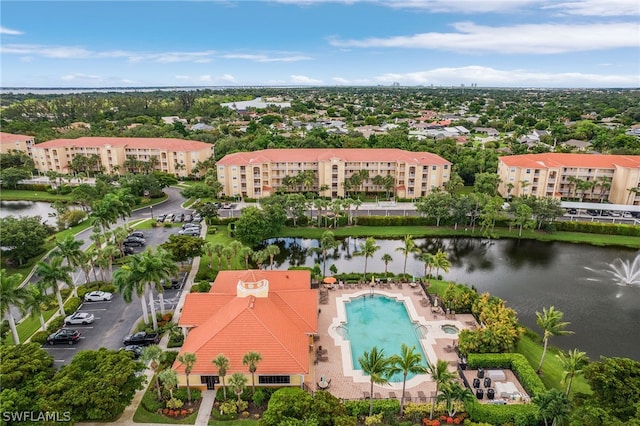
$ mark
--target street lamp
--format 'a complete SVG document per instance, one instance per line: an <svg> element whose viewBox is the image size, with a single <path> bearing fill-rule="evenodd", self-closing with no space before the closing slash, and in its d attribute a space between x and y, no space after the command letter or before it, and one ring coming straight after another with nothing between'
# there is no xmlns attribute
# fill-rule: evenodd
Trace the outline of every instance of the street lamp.
<svg viewBox="0 0 640 426"><path fill-rule="evenodd" d="M373 298L374 294L374 285L375 284L371 283L370 288L370 297Z"/></svg>
<svg viewBox="0 0 640 426"><path fill-rule="evenodd" d="M151 214L151 218L152 220L154 219L153 210L153 206L151 206L153 205L149 206Z"/></svg>

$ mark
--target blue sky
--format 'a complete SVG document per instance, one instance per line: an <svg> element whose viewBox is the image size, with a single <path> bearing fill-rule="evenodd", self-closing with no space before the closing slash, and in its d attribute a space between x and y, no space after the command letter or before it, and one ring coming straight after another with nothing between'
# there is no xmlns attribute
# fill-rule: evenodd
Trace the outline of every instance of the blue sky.
<svg viewBox="0 0 640 426"><path fill-rule="evenodd" d="M640 87L640 0L425 0L367 1L349 0L179 1L2 1L0 8L0 87L96 87L306 85L318 86L385 85L406 85L524 87Z"/></svg>

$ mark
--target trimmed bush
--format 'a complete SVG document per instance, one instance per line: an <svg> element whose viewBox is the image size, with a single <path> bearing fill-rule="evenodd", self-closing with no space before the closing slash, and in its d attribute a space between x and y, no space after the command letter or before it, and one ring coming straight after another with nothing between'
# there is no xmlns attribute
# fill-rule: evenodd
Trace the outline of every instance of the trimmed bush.
<svg viewBox="0 0 640 426"><path fill-rule="evenodd" d="M156 395L154 391L150 387L145 393L141 401L142 407L147 411L151 413L155 413L160 409L164 408L164 402L156 400Z"/></svg>
<svg viewBox="0 0 640 426"><path fill-rule="evenodd" d="M79 297L70 297L64 305L65 311L69 314L74 313L82 303L82 299Z"/></svg>
<svg viewBox="0 0 640 426"><path fill-rule="evenodd" d="M52 319L47 326L47 331L49 332L53 332L61 328L64 324L64 317L59 316Z"/></svg>
<svg viewBox="0 0 640 426"><path fill-rule="evenodd" d="M173 392L174 398L184 401L185 401L189 400L188 399L187 389L186 386L174 390ZM198 389L191 388L191 397L192 401L196 401L201 399L201 391Z"/></svg>
<svg viewBox="0 0 640 426"><path fill-rule="evenodd" d="M38 331L31 337L30 341L36 343L43 345L46 343L47 337L48 337L50 333L46 331Z"/></svg>
<svg viewBox="0 0 640 426"><path fill-rule="evenodd" d="M387 400L373 400L373 414L382 413L384 418L396 415L400 409L400 402L396 399L391 399ZM369 412L369 408L370 402L367 400L350 400L343 403L348 414L356 417L367 416Z"/></svg>

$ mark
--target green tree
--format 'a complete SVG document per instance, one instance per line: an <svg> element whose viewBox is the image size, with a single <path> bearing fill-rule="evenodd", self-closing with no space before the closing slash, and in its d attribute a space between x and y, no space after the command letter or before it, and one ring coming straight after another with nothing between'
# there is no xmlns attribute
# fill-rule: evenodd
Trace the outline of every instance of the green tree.
<svg viewBox="0 0 640 426"><path fill-rule="evenodd" d="M436 191L438 192L433 192L426 196L418 200L415 204L417 212L429 218L435 218L436 222L436 226L440 226L441 220L446 219L450 216L453 203L453 198L448 192L444 192Z"/></svg>
<svg viewBox="0 0 640 426"><path fill-rule="evenodd" d="M163 350L157 345L149 345L144 348L141 353L140 360L145 364L149 364L149 367L154 373L155 384L157 392L157 398L160 402L162 399L161 389L158 375L160 363L162 362L165 356Z"/></svg>
<svg viewBox="0 0 640 426"><path fill-rule="evenodd" d="M194 366L197 361L197 356L193 353L185 352L176 358L178 362L184 366L186 379L187 390L188 402L191 403L191 394L189 380L189 376L191 373Z"/></svg>
<svg viewBox="0 0 640 426"><path fill-rule="evenodd" d="M142 269L141 272L143 279L151 290L155 289L158 294L160 303L161 315L165 314L163 294L164 290L163 281L169 281L178 273L179 269L175 263L170 253L159 246L155 253L152 248L149 248L142 253L140 265ZM149 292L152 321L154 330L157 330L158 326L155 311L155 307L153 291Z"/></svg>
<svg viewBox="0 0 640 426"><path fill-rule="evenodd" d="M403 381L402 394L400 408L400 413L401 417L403 414L405 398L405 392L407 376L409 373L414 374L423 374L427 372L427 368L422 363L422 356L418 353L415 352L416 350L415 346L411 347L403 343L401 346L401 351L400 355L394 355L390 357L389 362L390 360L389 376L399 373L403 373Z"/></svg>
<svg viewBox="0 0 640 426"><path fill-rule="evenodd" d="M482 193L486 194L490 196L496 196L497 194L498 184L500 183L500 179L498 175L494 173L477 173L475 176L474 192L478 193Z"/></svg>
<svg viewBox="0 0 640 426"><path fill-rule="evenodd" d="M369 375L370 379L370 395L373 395L373 388L374 384L381 385L387 384L389 380L392 363L390 359L384 355L384 350L374 346L370 352L365 351L364 354L358 357L358 363L365 374ZM369 416L372 416L373 412L373 399L370 398Z"/></svg>
<svg viewBox="0 0 640 426"><path fill-rule="evenodd" d="M252 376L252 391L255 395L255 373L257 370L257 364L262 361L262 357L260 353L256 352L247 352L243 357L242 364L248 366L250 372Z"/></svg>
<svg viewBox="0 0 640 426"><path fill-rule="evenodd" d="M10 167L8 168L3 168L0 172L0 179L3 187L10 189L16 189L19 182L23 180L31 178L31 173L27 170L15 167Z"/></svg>
<svg viewBox="0 0 640 426"><path fill-rule="evenodd" d="M28 259L42 253L45 240L49 234L49 230L42 222L41 216L22 217L18 218L11 216L0 218L0 241L2 241L2 246L8 250L5 255L9 258L16 262L21 266Z"/></svg>
<svg viewBox="0 0 640 426"><path fill-rule="evenodd" d="M301 424L305 423L304 419L308 419L310 424L322 425L324 424L329 425L334 422L325 423L321 423L316 420L311 420L317 410L323 408L317 406L315 402L315 397L313 398L301 388L289 387L285 387L277 390L272 394L267 408L261 421L266 426L275 426ZM317 392L316 395L320 393L328 393L326 392ZM335 421L335 417L330 420Z"/></svg>
<svg viewBox="0 0 640 426"><path fill-rule="evenodd" d="M464 388L458 383L452 381L444 383L441 388L436 402L445 402L445 408L449 417L455 416L457 410L455 402L459 401L464 403L472 401L475 397L471 391L471 390Z"/></svg>
<svg viewBox="0 0 640 426"><path fill-rule="evenodd" d="M437 400L439 394L440 388L451 382L455 378L454 374L448 371L448 362L444 360L437 360L436 364L429 364L427 368L428 373L436 384L435 396L435 400ZM430 419L433 419L434 405L436 404L431 404Z"/></svg>
<svg viewBox="0 0 640 426"><path fill-rule="evenodd" d="M56 240L56 247L57 251L66 261L68 266L79 267L82 259L81 255L82 251L81 248L84 241L80 240L76 240L73 235L68 235L62 240Z"/></svg>
<svg viewBox="0 0 640 426"><path fill-rule="evenodd" d="M280 253L280 249L277 245L273 244L269 244L265 249L265 250L269 257L270 261L270 269L273 270L274 261L274 257L278 255Z"/></svg>
<svg viewBox="0 0 640 426"><path fill-rule="evenodd" d="M226 394L226 389L225 378L230 365L229 359L223 354L219 354L216 358L211 361L216 367L218 371L218 374L222 381L223 392L225 401L227 397Z"/></svg>
<svg viewBox="0 0 640 426"><path fill-rule="evenodd" d="M440 279L439 276L439 271L442 270L446 273L450 270L451 264L446 253L442 249L438 249L438 250L433 256L433 266L436 270L436 279Z"/></svg>
<svg viewBox="0 0 640 426"><path fill-rule="evenodd" d="M149 317L146 302L146 284L143 278L143 269L141 263L142 259L140 253L127 257L127 263L113 273L113 283L118 293L122 295L123 299L126 303L131 303L134 292L140 299L145 325L149 323Z"/></svg>
<svg viewBox="0 0 640 426"><path fill-rule="evenodd" d="M601 408L619 419L623 424L631 419L637 420L639 414L637 403L640 399L640 361L627 358L607 357L601 357L601 361L589 363L584 369L584 377L589 384L593 392L591 405ZM635 406L631 402L636 402Z"/></svg>
<svg viewBox="0 0 640 426"><path fill-rule="evenodd" d="M240 218L235 223L235 235L243 242L251 246L255 246L267 238L270 234L271 225L268 222L268 218L263 211L255 207L248 207L243 209Z"/></svg>
<svg viewBox="0 0 640 426"><path fill-rule="evenodd" d="M522 235L523 228L529 228L535 225L535 221L531 220L533 211L528 205L520 203L519 202L516 206L511 223L516 226L518 226L519 232L519 237L523 236Z"/></svg>
<svg viewBox="0 0 640 426"><path fill-rule="evenodd" d="M20 341L16 326L15 319L11 310L12 307L16 307L21 309L25 301L29 296L27 289L21 286L24 277L18 273L9 275L5 269L0 269L0 283L1 287L0 296L0 316L8 319L13 338L15 344L19 344Z"/></svg>
<svg viewBox="0 0 640 426"><path fill-rule="evenodd" d="M365 259L363 275L363 280L367 281L366 280L366 274L367 270L368 258L372 258L377 250L378 250L382 247L376 245L376 240L372 237L368 237L364 243L360 243L359 251L353 254L359 256L364 256Z"/></svg>
<svg viewBox="0 0 640 426"><path fill-rule="evenodd" d="M532 402L538 406L538 417L544 421L545 426L555 426L560 421L567 417L571 409L571 404L565 393L553 388L546 392L537 394L532 398Z"/></svg>
<svg viewBox="0 0 640 426"><path fill-rule="evenodd" d="M157 375L164 388L170 392L170 398L173 399L173 389L177 386L178 382L177 374L174 370L170 368L166 368Z"/></svg>
<svg viewBox="0 0 640 426"><path fill-rule="evenodd" d="M46 330L46 323L44 319L44 305L47 305L51 299L46 293L46 291L40 289L37 285L31 284L26 286L27 296L23 303L23 308L29 312L29 316L33 318L37 316L40 322L42 331Z"/></svg>
<svg viewBox="0 0 640 426"><path fill-rule="evenodd" d="M536 323L543 331L543 351L539 365L536 371L540 375L546 353L550 337L572 334L573 332L564 329L571 323L567 322L563 322L562 319L564 314L560 311L556 310L554 306L552 306L548 309L543 307L543 312L536 312Z"/></svg>
<svg viewBox="0 0 640 426"><path fill-rule="evenodd" d="M239 254L245 261L245 265L246 269L249 269L249 260L252 256L253 252L253 248L252 250L251 247L243 246L240 250Z"/></svg>
<svg viewBox="0 0 640 426"><path fill-rule="evenodd" d="M339 243L335 239L335 234L331 231L324 231L320 239L319 243L323 258L323 276L326 276L326 258L328 250L335 249Z"/></svg>
<svg viewBox="0 0 640 426"><path fill-rule="evenodd" d="M386 253L382 255L381 259L383 262L385 266L385 276L388 276L388 264L393 261L393 259L391 255L387 253Z"/></svg>
<svg viewBox="0 0 640 426"><path fill-rule="evenodd" d="M234 253L234 249L229 246L224 246L221 253L224 258L225 256L227 269L231 270L232 269L232 260Z"/></svg>
<svg viewBox="0 0 640 426"><path fill-rule="evenodd" d="M404 255L403 276L407 275L406 274L406 268L408 257L411 253L418 253L420 249L416 245L413 239L409 234L404 237L403 243L404 245L395 249L400 252Z"/></svg>
<svg viewBox="0 0 640 426"><path fill-rule="evenodd" d="M561 383L566 384L566 390L565 392L567 396L569 395L574 377L583 373L583 369L589 364L589 359L585 352L580 351L577 349L567 351L567 353L560 351L556 356L560 362L563 372Z"/></svg>
<svg viewBox="0 0 640 426"><path fill-rule="evenodd" d="M58 282L62 282L71 288L73 287L73 280L71 274L73 272L73 268L67 265L63 265L63 258L60 256L54 256L50 258L49 262L41 261L37 262L35 272L39 276L42 283L43 287L53 289L57 298L61 315L65 316L64 306Z"/></svg>
<svg viewBox="0 0 640 426"><path fill-rule="evenodd" d="M201 238L194 237L187 235L181 235L171 234L168 240L161 244L160 247L170 253L171 257L178 262L184 262L188 260L201 255L205 241Z"/></svg>
<svg viewBox="0 0 640 426"><path fill-rule="evenodd" d="M234 391L237 397L237 401L240 403L241 399L240 397L244 391L248 380L244 374L237 372L233 373L229 379L229 385Z"/></svg>

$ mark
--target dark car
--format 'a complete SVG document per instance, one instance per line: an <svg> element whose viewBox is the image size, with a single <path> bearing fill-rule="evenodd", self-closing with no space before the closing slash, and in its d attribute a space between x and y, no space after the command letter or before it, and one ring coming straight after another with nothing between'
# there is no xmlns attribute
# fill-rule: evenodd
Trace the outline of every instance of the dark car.
<svg viewBox="0 0 640 426"><path fill-rule="evenodd" d="M159 333L153 333L139 332L131 335L128 335L124 338L123 343L126 346L133 345L146 346L159 343Z"/></svg>
<svg viewBox="0 0 640 426"><path fill-rule="evenodd" d="M573 208L569 208L568 210L567 208L567 213L573 215L577 214L577 209Z"/></svg>
<svg viewBox="0 0 640 426"><path fill-rule="evenodd" d="M173 278L169 280L163 280L161 281L162 285L165 289L179 289L181 286L181 282L179 278Z"/></svg>
<svg viewBox="0 0 640 426"><path fill-rule="evenodd" d="M134 254L134 249L128 246L123 246L121 251L123 256Z"/></svg>
<svg viewBox="0 0 640 426"><path fill-rule="evenodd" d="M138 359L141 355L143 350L143 346L137 345L128 345L121 348L120 349L121 351L125 351L132 354L132 355L134 359Z"/></svg>
<svg viewBox="0 0 640 426"><path fill-rule="evenodd" d="M129 237L134 237L142 239L144 239L145 236L144 236L143 232L139 231L135 231L131 233L130 232Z"/></svg>
<svg viewBox="0 0 640 426"><path fill-rule="evenodd" d="M144 246L146 243L145 239L134 237L129 237L123 241L123 246L136 246L140 247Z"/></svg>
<svg viewBox="0 0 640 426"><path fill-rule="evenodd" d="M81 335L78 330L70 329L63 328L52 334L47 337L47 342L49 345L60 344L67 344L71 345L79 341Z"/></svg>
<svg viewBox="0 0 640 426"><path fill-rule="evenodd" d="M598 211L589 209L588 211L587 209L587 214L591 215L592 216L598 216Z"/></svg>

